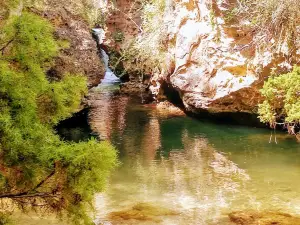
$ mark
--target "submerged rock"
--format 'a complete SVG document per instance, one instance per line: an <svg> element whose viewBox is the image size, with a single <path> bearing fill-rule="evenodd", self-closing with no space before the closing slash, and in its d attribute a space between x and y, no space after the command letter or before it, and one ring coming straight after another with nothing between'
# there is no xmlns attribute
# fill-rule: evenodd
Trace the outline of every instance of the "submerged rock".
<svg viewBox="0 0 300 225"><path fill-rule="evenodd" d="M238 225L299 225L300 223L300 217L295 217L289 214L277 212L271 212L265 211L267 212L249 211L240 211L236 212L229 213L229 217L231 221Z"/></svg>
<svg viewBox="0 0 300 225"><path fill-rule="evenodd" d="M150 102L148 101L152 100L152 96L148 88L148 85L140 82L133 81L129 81L129 82L122 83L120 86L120 92L123 94L134 96L137 96L141 98L143 103L146 102Z"/></svg>
<svg viewBox="0 0 300 225"><path fill-rule="evenodd" d="M109 215L109 219L113 222L123 223L121 222L123 221L133 220L144 221L151 221L157 223L162 221L162 218L159 217L168 216L174 216L179 214L178 212L159 206L155 206L148 203L138 203L131 208L129 209L115 212L111 212Z"/></svg>
<svg viewBox="0 0 300 225"><path fill-rule="evenodd" d="M183 110L169 102L170 101L163 101L165 102L161 102L156 105L157 112L160 116L167 117L180 116L184 116L185 114Z"/></svg>

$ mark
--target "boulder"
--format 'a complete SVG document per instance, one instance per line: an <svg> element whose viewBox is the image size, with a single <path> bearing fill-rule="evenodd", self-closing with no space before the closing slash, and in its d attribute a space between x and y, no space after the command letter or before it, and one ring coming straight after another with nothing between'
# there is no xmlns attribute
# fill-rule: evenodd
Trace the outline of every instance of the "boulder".
<svg viewBox="0 0 300 225"><path fill-rule="evenodd" d="M67 73L77 74L81 74L87 77L89 87L97 86L102 78L104 77L105 69L103 64L99 57L96 41L92 37L90 25L74 8L70 3L68 7L64 5L68 3L68 1L64 2L51 1L46 1L42 8L37 7L30 10L42 16L48 20L54 25L56 38L62 42L64 46L62 48L58 57L56 57L54 65L49 69L48 74L49 79L53 79L54 80L59 79Z"/></svg>
<svg viewBox="0 0 300 225"><path fill-rule="evenodd" d="M155 84L155 88L150 86L150 90L154 90L153 94L159 93L156 87L163 87L157 83L166 82L176 90L178 91L186 110L195 113L206 111L210 113L242 113L255 114L257 110L257 106L262 100L259 90L262 86L265 79L270 75L272 68L276 68L280 71L288 71L292 66L293 62L286 62L287 54L282 48L276 52L270 47L271 43L266 43L266 48L262 49L257 45L256 38L249 26L249 21L242 20L230 22L226 21L226 16L235 7L233 2L227 3L223 0L203 1L189 1L181 0L169 6L168 13L164 14L164 19L167 32L166 36L167 54L166 61L167 69L159 76L154 76L151 83Z"/></svg>

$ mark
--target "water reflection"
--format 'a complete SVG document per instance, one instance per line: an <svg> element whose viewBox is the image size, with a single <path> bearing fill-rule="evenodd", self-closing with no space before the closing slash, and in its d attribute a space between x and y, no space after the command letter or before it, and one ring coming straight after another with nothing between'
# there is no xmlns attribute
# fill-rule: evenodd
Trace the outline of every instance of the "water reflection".
<svg viewBox="0 0 300 225"><path fill-rule="evenodd" d="M227 217L231 211L255 209L262 210L275 210L295 214L300 214L300 152L299 145L285 134L277 134L278 144L269 143L269 130L214 124L185 117L169 118L162 114L156 112L155 108L142 105L130 98L109 93L95 92L91 98L93 102L89 117L91 126L102 138L109 139L119 150L122 164L111 179L110 185L106 193L97 195L97 221L105 221L111 224L184 224L223 225L232 224ZM149 209L157 208L163 211L170 209L172 213L151 213ZM146 204L148 211L135 211L142 204ZM153 216L143 215L149 213Z"/></svg>
<svg viewBox="0 0 300 225"><path fill-rule="evenodd" d="M121 136L124 130L126 121L125 117L127 104L128 104L128 97L124 96L120 96L116 95L113 91L109 90L104 91L103 89L95 89L93 94L90 95L89 100L91 108L89 115L89 120L92 128L94 132L98 133L101 139L112 139L112 133L117 131L119 136ZM96 94L100 92L102 94Z"/></svg>
<svg viewBox="0 0 300 225"><path fill-rule="evenodd" d="M103 213L99 216L103 221L112 211L120 211L142 202L150 203L158 208L163 207L180 213L180 215L164 216L160 224L202 224L206 224L214 222L222 217L222 209L228 207L229 203L227 198L229 194L233 194L238 191L241 182L245 182L249 179L248 175L225 157L210 147L205 138L190 138L185 131L182 134L182 141L184 145L183 151L171 151L168 158L161 156L160 160L154 160L146 154L138 154L132 159L127 159L111 182L111 186L105 197L106 205L101 202L98 206L98 211ZM147 224L152 221L133 221L127 220L111 221L115 224Z"/></svg>
<svg viewBox="0 0 300 225"><path fill-rule="evenodd" d="M161 147L161 141L160 126L158 118L150 118L150 119L146 125L145 126L144 134L142 138L141 148L143 152L145 159L149 162L151 162L151 160L154 160L156 155L157 150Z"/></svg>
<svg viewBox="0 0 300 225"><path fill-rule="evenodd" d="M99 95L92 96L93 103L89 118L93 129L103 138L110 139L117 147L121 154L122 165L112 179L110 187L105 194L97 196L97 202L98 220L108 221L110 213L130 208L139 203L150 203L155 207L163 207L180 213L180 215L168 215L159 220L161 224L185 224L186 220L191 224L204 224L213 223L223 217L221 210L229 206L228 197L239 191L241 183L249 181L249 176L226 157L214 149L205 137L190 132L185 123L179 124L168 123L171 121L153 113L153 109L134 104L127 97L103 94ZM110 221L114 224L152 224L151 221L137 221L131 218L127 218L123 220Z"/></svg>

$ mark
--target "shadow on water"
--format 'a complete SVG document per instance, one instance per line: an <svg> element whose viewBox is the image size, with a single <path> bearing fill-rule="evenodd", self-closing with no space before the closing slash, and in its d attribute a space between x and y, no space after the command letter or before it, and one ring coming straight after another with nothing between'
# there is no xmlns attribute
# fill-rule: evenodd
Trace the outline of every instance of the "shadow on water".
<svg viewBox="0 0 300 225"><path fill-rule="evenodd" d="M98 135L93 132L90 126L88 120L88 116L89 110L90 109L86 108L79 112L75 113L72 117L63 121L58 124L55 128L59 136L63 139L67 141L73 141L75 142L86 141L93 137L98 139Z"/></svg>

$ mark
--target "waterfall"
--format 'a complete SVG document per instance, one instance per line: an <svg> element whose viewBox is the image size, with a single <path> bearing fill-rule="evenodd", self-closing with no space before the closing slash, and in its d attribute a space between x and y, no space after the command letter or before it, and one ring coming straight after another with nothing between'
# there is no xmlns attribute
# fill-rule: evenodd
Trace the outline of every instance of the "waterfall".
<svg viewBox="0 0 300 225"><path fill-rule="evenodd" d="M109 67L109 57L108 55L102 47L101 49L101 44L102 44L105 37L105 33L103 29L99 28L94 28L93 30L92 28L93 35L95 39L97 42L97 46L100 53L101 59L102 59L105 66L105 75L103 79L101 80L101 84L109 84L120 83L120 80L113 72Z"/></svg>
<svg viewBox="0 0 300 225"><path fill-rule="evenodd" d="M100 49L100 54L101 52L102 59L104 63L106 71L111 71L109 67L109 57L106 52L102 49Z"/></svg>

